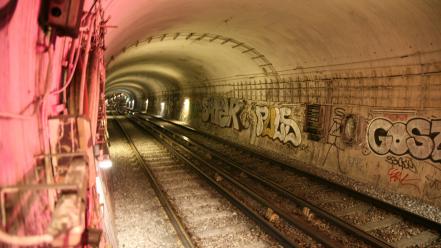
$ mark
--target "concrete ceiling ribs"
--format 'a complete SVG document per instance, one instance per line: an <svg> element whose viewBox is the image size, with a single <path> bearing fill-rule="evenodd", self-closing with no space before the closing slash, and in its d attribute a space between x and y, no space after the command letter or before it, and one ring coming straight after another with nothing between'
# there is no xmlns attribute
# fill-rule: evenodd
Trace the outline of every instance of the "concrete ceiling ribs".
<svg viewBox="0 0 441 248"><path fill-rule="evenodd" d="M227 89L236 86L279 88L286 82L300 82L314 80L330 80L343 77L359 78L374 77L376 73L390 67L391 75L404 74L408 71L421 73L425 64L438 62L441 51L441 2L436 0L402 1L391 0L374 2L368 0L350 1L324 1L276 0L272 1L254 0L236 1L232 0L146 1L132 1L112 0L106 6L111 18L108 25L115 24L119 28L109 29L106 41L108 45L106 53L108 85L121 84L130 79L132 83L147 85L143 90L157 92L168 92L190 91L207 87Z"/></svg>

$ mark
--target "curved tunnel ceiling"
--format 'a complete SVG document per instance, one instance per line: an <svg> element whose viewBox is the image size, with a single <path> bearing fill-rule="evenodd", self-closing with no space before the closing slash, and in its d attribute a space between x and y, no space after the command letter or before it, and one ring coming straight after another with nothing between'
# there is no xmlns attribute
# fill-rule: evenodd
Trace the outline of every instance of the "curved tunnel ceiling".
<svg viewBox="0 0 441 248"><path fill-rule="evenodd" d="M340 65L349 66L355 63L367 61L371 67L373 63L388 64L387 58L406 58L405 63L422 63L439 58L441 47L441 0L389 0L381 1L359 0L320 1L278 0L269 1L257 0L209 0L166 1L162 0L137 1L109 0L104 5L111 17L109 24L118 26L109 30L107 38L108 87L123 86L128 83L142 85L143 90L154 92L179 89L191 86L211 84L219 81L246 76L277 76L277 72L284 73L300 69Z"/></svg>
<svg viewBox="0 0 441 248"><path fill-rule="evenodd" d="M254 72L254 74L274 74L274 70L271 63L267 60L265 56L252 47L242 42L226 37L219 35L204 33L173 33L150 37L127 48L112 59L108 64L108 81L109 83L131 74L143 74L147 76L155 75L157 78L164 77L164 83L170 87L179 89L191 86L196 86L213 83L231 75L240 76Z"/></svg>
<svg viewBox="0 0 441 248"><path fill-rule="evenodd" d="M108 86L106 90L106 96L112 96L112 95L124 92L131 96L134 99L145 99L146 97L146 93L148 94L149 90L147 90L139 84L135 83L129 83L123 83L111 86Z"/></svg>

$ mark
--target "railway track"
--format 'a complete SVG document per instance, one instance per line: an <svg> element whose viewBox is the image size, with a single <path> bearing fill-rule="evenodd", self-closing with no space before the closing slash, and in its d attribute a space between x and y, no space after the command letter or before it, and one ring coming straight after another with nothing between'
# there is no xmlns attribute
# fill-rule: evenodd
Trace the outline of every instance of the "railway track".
<svg viewBox="0 0 441 248"><path fill-rule="evenodd" d="M136 163L141 164L143 169L163 208L169 217L163 220L172 224L179 240L179 247L225 247L225 243L230 247L281 247L278 243L263 232L251 221L233 206L194 171L187 165L178 159L151 135L137 129L127 120L121 121L115 120L115 124L119 127L136 159Z"/></svg>
<svg viewBox="0 0 441 248"><path fill-rule="evenodd" d="M244 184L243 181L228 174L225 170L218 169L224 165L214 163L210 154L203 154L198 155L180 144L173 141L163 133L156 129L149 130L155 132L167 143L172 143L169 148L175 151L177 156L188 163L196 170L215 185L223 191L225 196L237 206L249 216L259 223L269 233L286 247L371 247L362 241L335 228L323 228L320 226L327 223L318 222L312 224L302 217L302 213L295 213L294 204L288 208L281 208L282 205L271 201L275 199L269 199L267 193L273 194L276 192L263 191L259 192L255 191L256 185Z"/></svg>
<svg viewBox="0 0 441 248"><path fill-rule="evenodd" d="M378 247L441 247L440 230L440 224L406 213L401 209L370 199L332 184L297 171L282 163L271 160L253 152L210 136L203 135L193 130L153 117L148 124L142 119L136 119L141 125L149 125L150 128L161 128L178 142L194 152L210 157L212 163L216 163L219 168L224 168L224 172L263 195L269 201L276 203L275 207L280 211L303 217L309 224L325 231L331 230L329 234L331 236L342 231L358 238L355 240L347 239L344 234L339 238L334 238L342 243L343 247L355 247L364 245L356 243L361 240L369 246Z"/></svg>
<svg viewBox="0 0 441 248"><path fill-rule="evenodd" d="M109 181L109 192L112 198L112 204L115 214L114 221L119 247L164 247L179 248L183 247L168 217L156 195L156 194L143 172L142 164L140 164L134 152L130 147L128 142L115 121L113 120L108 120L108 130L110 134L110 140L111 144L110 151L112 155L113 167L108 175ZM144 224L149 222L149 226Z"/></svg>

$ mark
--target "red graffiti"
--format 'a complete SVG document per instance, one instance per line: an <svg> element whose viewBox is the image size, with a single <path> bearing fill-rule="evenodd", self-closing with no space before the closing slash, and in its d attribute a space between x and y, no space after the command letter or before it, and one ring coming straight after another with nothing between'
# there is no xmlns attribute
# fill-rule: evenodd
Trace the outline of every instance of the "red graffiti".
<svg viewBox="0 0 441 248"><path fill-rule="evenodd" d="M408 119L408 114L390 114L386 113L385 112L384 117L389 119L393 121L404 121Z"/></svg>
<svg viewBox="0 0 441 248"><path fill-rule="evenodd" d="M409 174L402 171L402 169L390 168L388 171L389 181L392 182L399 182L400 185L406 185L415 187L418 191L419 193L420 191L420 190L418 186L415 183L419 181L419 179L417 178L409 178Z"/></svg>

